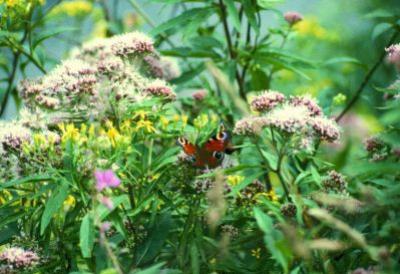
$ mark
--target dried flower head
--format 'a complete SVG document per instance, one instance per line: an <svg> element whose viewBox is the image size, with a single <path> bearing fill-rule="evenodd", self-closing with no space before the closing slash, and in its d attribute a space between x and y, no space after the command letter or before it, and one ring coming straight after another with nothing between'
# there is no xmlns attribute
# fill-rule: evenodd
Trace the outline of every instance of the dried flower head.
<svg viewBox="0 0 400 274"><path fill-rule="evenodd" d="M329 192L342 193L342 194L346 193L347 189L347 182L345 178L342 174L335 171L336 170L330 170L325 177L322 182L324 190L324 191Z"/></svg>
<svg viewBox="0 0 400 274"><path fill-rule="evenodd" d="M269 111L274 108L285 100L285 96L281 93L276 91L267 90L269 91L266 91L262 94L254 98L252 102L251 101L251 106L254 110L262 112Z"/></svg>
<svg viewBox="0 0 400 274"><path fill-rule="evenodd" d="M303 16L299 13L294 11L289 11L284 14L284 18L291 26L297 23L302 20L303 20Z"/></svg>
<svg viewBox="0 0 400 274"><path fill-rule="evenodd" d="M222 233L228 235L229 237L229 238L233 239L239 236L239 230L235 227L232 225L222 225L221 228Z"/></svg>
<svg viewBox="0 0 400 274"><path fill-rule="evenodd" d="M296 216L297 211L297 207L292 203L286 203L281 206L280 210L282 214L283 215L287 217L292 218Z"/></svg>

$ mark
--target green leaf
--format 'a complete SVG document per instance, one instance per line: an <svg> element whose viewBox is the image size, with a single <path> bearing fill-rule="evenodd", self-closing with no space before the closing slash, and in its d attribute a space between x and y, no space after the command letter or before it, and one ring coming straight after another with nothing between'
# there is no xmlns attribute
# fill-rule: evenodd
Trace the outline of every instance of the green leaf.
<svg viewBox="0 0 400 274"><path fill-rule="evenodd" d="M93 220L89 211L89 213L86 214L82 220L80 228L80 240L79 242L81 251L84 258L90 258L94 244L95 231L94 226Z"/></svg>
<svg viewBox="0 0 400 274"><path fill-rule="evenodd" d="M199 254L198 248L197 248L196 244L192 244L194 245L191 245L190 252L191 263L192 271L191 273L195 274L199 274L200 272Z"/></svg>
<svg viewBox="0 0 400 274"><path fill-rule="evenodd" d="M50 197L47 202L41 219L41 223L40 234L42 235L49 224L51 219L57 212L62 206L64 201L68 195L69 185L67 181L63 180Z"/></svg>
<svg viewBox="0 0 400 274"><path fill-rule="evenodd" d="M233 25L238 32L242 31L241 30L241 26L239 14L237 9L235 5L233 0L225 0L224 2L226 6L227 10L228 18L232 21Z"/></svg>
<svg viewBox="0 0 400 274"><path fill-rule="evenodd" d="M207 58L207 57L215 59L216 58L220 58L221 56L213 50L199 49L195 49L188 47L178 47L170 49L161 51L162 54L168 56L181 57L202 58Z"/></svg>
<svg viewBox="0 0 400 274"><path fill-rule="evenodd" d="M340 56L342 57L336 57L329 59L322 64L325 66L331 65L335 64L346 63L351 63L359 65L363 65L362 64L358 59L350 57L344 56Z"/></svg>
<svg viewBox="0 0 400 274"><path fill-rule="evenodd" d="M155 36L160 34L164 32L178 27L182 32L182 28L195 21L201 20L203 22L211 15L214 9L210 7L205 7L201 8L195 8L188 10L184 12L178 16L171 19L165 22L153 29L150 33L150 34Z"/></svg>
<svg viewBox="0 0 400 274"><path fill-rule="evenodd" d="M203 62L195 67L188 70L182 73L180 77L176 78L171 81L172 84L182 84L191 80L195 77L199 75L203 70L204 72L205 66Z"/></svg>
<svg viewBox="0 0 400 274"><path fill-rule="evenodd" d="M145 263L151 261L160 251L168 235L170 229L172 225L172 221L171 217L169 213L165 213L157 218L154 224L151 228L147 230L149 234L147 241L142 244L137 250L137 265L141 262Z"/></svg>
<svg viewBox="0 0 400 274"><path fill-rule="evenodd" d="M50 31L40 33L37 37L33 42L32 47L34 49L41 43L46 40L53 37L65 32L74 31L78 30L76 29L78 28L66 27L58 27L54 29L53 29Z"/></svg>
<svg viewBox="0 0 400 274"><path fill-rule="evenodd" d="M36 175L24 177L25 178L16 179L3 183L0 184L0 191L10 187L14 187L19 185L27 183L36 182L49 181L53 179L54 178L48 175L44 174L42 175Z"/></svg>
<svg viewBox="0 0 400 274"><path fill-rule="evenodd" d="M258 35L259 31L259 28L256 17L257 12L256 7L257 6L253 5L251 0L243 0L243 4L244 12L251 26L255 31Z"/></svg>
<svg viewBox="0 0 400 274"><path fill-rule="evenodd" d="M392 29L393 28L392 24L388 23L381 23L377 25L376 25L373 30L372 35L372 39L374 40L378 38L379 36L388 31Z"/></svg>
<svg viewBox="0 0 400 274"><path fill-rule="evenodd" d="M274 6L275 5L283 2L283 0L257 0L257 2L258 6L259 6L264 9L268 9Z"/></svg>
<svg viewBox="0 0 400 274"><path fill-rule="evenodd" d="M166 263L159 263L146 269L132 272L132 274L158 274L162 272L161 269L161 267Z"/></svg>
<svg viewBox="0 0 400 274"><path fill-rule="evenodd" d="M254 208L253 211L258 225L262 231L266 233L270 233L273 228L273 223L272 219L258 208Z"/></svg>

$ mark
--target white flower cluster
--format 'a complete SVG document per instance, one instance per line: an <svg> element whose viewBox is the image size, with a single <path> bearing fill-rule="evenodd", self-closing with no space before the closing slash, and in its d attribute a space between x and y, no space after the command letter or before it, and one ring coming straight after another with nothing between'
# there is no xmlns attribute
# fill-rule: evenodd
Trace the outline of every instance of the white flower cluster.
<svg viewBox="0 0 400 274"><path fill-rule="evenodd" d="M301 142L300 146L305 147L309 146L310 139L318 139L333 142L340 138L340 129L334 120L330 119L323 114L315 99L308 95L304 96L295 96L285 99L284 95L274 91L272 92L265 92L253 100L251 104L254 109L263 110L262 116L254 116L246 117L238 121L235 126L234 133L241 135L250 135L259 134L263 128L268 127L272 128L285 135L291 136L296 135Z"/></svg>
<svg viewBox="0 0 400 274"><path fill-rule="evenodd" d="M64 61L49 73L36 81L23 81L20 86L20 91L26 105L32 110L38 108L48 113L69 113L73 116L78 114L86 118L90 117L100 119L99 114L107 115L107 112L116 107L125 108L128 102L135 102L140 101L147 97L158 97L168 100L174 100L176 96L171 87L167 83L159 78L170 80L180 75L179 69L175 63L158 56L154 49L152 40L141 32L132 32L105 39L98 39L86 43L79 49L74 50L71 58ZM116 106L110 106L116 102L122 102ZM58 117L68 117L68 115L54 115ZM154 68L158 67L159 71Z"/></svg>

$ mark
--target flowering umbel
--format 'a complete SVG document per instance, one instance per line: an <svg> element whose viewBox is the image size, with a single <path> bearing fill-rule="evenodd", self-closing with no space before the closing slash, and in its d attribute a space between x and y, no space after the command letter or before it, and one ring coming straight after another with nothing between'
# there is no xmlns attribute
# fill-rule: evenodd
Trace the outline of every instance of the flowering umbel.
<svg viewBox="0 0 400 274"><path fill-rule="evenodd" d="M38 264L40 259L38 255L35 252L31 251L22 249L24 248L16 247L9 247L0 252L0 262L4 262L9 269L11 270L15 268L22 269L24 269L32 267Z"/></svg>

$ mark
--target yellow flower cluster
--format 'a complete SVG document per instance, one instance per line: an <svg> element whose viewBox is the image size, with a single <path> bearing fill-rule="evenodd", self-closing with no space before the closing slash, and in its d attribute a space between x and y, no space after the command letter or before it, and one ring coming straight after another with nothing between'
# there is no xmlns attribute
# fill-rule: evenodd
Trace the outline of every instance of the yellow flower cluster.
<svg viewBox="0 0 400 274"><path fill-rule="evenodd" d="M270 191L266 192L258 193L255 197L255 199L259 198L261 196L265 197L269 200L275 203L278 203L279 199L274 190L272 188Z"/></svg>
<svg viewBox="0 0 400 274"><path fill-rule="evenodd" d="M232 185L230 186L235 186L241 183L244 179L244 177L239 175L229 175L228 177L227 175L227 180L228 184Z"/></svg>
<svg viewBox="0 0 400 274"><path fill-rule="evenodd" d="M87 1L80 0L76 0L74 1L62 2L53 9L51 13L53 15L66 15L72 17L77 17L86 15L92 12L93 8L93 4L91 2Z"/></svg>
<svg viewBox="0 0 400 274"><path fill-rule="evenodd" d="M320 25L318 21L315 17L308 17L297 23L294 27L294 28L297 32L298 33L303 36L310 36L318 39L323 40L334 42L338 40L339 39L338 34L331 31L329 31Z"/></svg>
<svg viewBox="0 0 400 274"><path fill-rule="evenodd" d="M45 0L0 0L0 4L5 4L7 8L25 7L28 8L33 5L38 5L36 4L43 5L45 2Z"/></svg>
<svg viewBox="0 0 400 274"><path fill-rule="evenodd" d="M209 122L213 123L217 123L218 119L218 118L216 115L212 114L210 118L207 114L201 114L195 119L194 120L194 125L197 129L201 129L206 126Z"/></svg>

